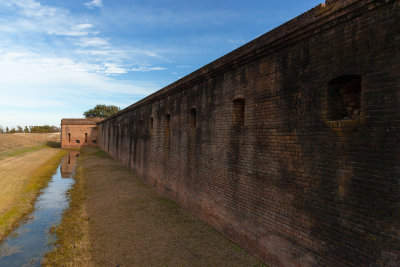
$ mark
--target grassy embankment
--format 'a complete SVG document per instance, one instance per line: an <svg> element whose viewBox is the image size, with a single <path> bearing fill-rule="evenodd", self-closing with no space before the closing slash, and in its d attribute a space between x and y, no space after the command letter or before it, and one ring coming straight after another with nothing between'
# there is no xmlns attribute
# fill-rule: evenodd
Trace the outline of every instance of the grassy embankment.
<svg viewBox="0 0 400 267"><path fill-rule="evenodd" d="M13 134L0 134L0 160L5 158L10 157L16 156L24 154L28 152L37 151L42 149L46 147L51 147L56 148L59 146L60 134L58 133L44 133L40 134L34 133L17 133Z"/></svg>
<svg viewBox="0 0 400 267"><path fill-rule="evenodd" d="M52 148L60 135L50 134L14 134L12 135L0 135L0 242L19 222L19 221L32 211L34 202L41 189L44 188L59 164L60 161L65 152Z"/></svg>
<svg viewBox="0 0 400 267"><path fill-rule="evenodd" d="M214 230L182 209L174 202L161 197L149 186L116 161L97 148L83 148L79 159L78 168L75 175L76 182L70 192L71 202L70 207L63 215L62 221L56 231L58 238L58 246L56 250L47 255L42 262L42 266L264 266L259 261L241 249Z"/></svg>

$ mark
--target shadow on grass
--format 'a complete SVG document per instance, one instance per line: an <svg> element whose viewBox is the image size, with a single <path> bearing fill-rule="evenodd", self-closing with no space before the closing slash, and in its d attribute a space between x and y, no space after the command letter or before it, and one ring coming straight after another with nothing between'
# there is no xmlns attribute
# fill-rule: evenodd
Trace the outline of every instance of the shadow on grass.
<svg viewBox="0 0 400 267"><path fill-rule="evenodd" d="M61 146L60 147L60 142L56 141L47 141L46 144L46 146L53 148L60 148Z"/></svg>

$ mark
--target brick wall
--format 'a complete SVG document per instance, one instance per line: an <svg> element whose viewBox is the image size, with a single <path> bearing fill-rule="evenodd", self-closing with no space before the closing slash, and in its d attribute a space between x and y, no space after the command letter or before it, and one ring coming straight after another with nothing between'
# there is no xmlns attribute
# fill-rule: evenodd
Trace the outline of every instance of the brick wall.
<svg viewBox="0 0 400 267"><path fill-rule="evenodd" d="M399 1L348 0L331 1L317 7L138 102L98 125L100 147L142 177L164 195L175 200L188 210L267 263L274 266L400 265L400 71L400 6Z"/></svg>
<svg viewBox="0 0 400 267"><path fill-rule="evenodd" d="M100 119L62 119L61 124L61 148L78 148L84 146L97 146L98 133L96 124L102 120Z"/></svg>

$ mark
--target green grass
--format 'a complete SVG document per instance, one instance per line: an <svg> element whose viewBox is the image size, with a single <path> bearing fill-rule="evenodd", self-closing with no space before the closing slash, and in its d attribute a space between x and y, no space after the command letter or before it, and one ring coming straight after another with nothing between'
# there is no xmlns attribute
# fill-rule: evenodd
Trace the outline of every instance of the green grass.
<svg viewBox="0 0 400 267"><path fill-rule="evenodd" d="M92 155L104 157L110 157L105 151L101 150L98 150L89 154Z"/></svg>

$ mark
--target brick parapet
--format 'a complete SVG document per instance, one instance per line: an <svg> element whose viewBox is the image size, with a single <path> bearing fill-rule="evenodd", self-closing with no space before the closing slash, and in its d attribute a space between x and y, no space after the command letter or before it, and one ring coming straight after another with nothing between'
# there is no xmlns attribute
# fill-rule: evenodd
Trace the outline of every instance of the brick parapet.
<svg viewBox="0 0 400 267"><path fill-rule="evenodd" d="M255 58L260 57L294 43L323 31L325 31L339 23L343 23L356 17L361 13L378 7L388 2L397 1L393 0L378 1L374 0L327 0L325 4L321 4L291 20L265 34L231 52L208 64L188 75L148 96L104 120L107 121L144 105L147 105L162 98L175 93L200 82L209 79L229 70L230 69L239 67Z"/></svg>
<svg viewBox="0 0 400 267"><path fill-rule="evenodd" d="M77 118L70 119L66 118L61 120L61 125L95 125L100 122L104 120L103 119L99 119L95 118L93 119L75 119Z"/></svg>

